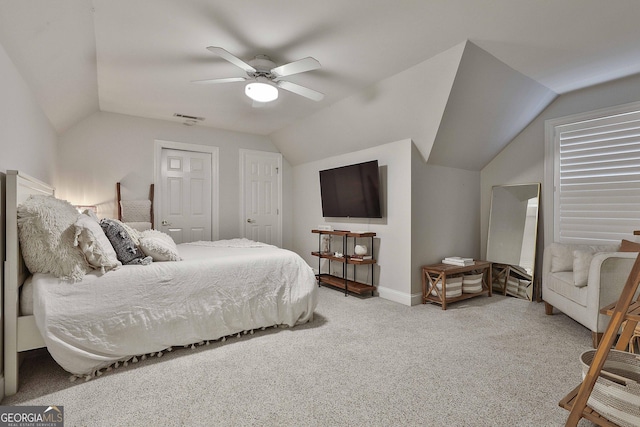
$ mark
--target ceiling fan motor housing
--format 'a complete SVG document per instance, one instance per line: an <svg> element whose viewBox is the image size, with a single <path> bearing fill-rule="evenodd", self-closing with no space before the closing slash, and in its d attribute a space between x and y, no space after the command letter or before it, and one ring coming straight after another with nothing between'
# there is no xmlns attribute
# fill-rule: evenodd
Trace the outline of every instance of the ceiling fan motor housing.
<svg viewBox="0 0 640 427"><path fill-rule="evenodd" d="M268 56L264 55L258 55L247 63L256 69L256 72L250 72L246 74L253 78L264 77L270 80L274 80L277 76L270 71L277 66Z"/></svg>

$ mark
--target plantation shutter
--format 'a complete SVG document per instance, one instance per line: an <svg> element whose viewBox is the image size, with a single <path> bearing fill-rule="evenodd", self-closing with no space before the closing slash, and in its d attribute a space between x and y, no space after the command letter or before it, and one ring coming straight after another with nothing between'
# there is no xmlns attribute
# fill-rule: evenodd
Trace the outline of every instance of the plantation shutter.
<svg viewBox="0 0 640 427"><path fill-rule="evenodd" d="M629 239L634 230L640 230L640 111L622 114L558 126L555 130L555 162L554 229L556 241L568 243L619 243L622 238Z"/></svg>

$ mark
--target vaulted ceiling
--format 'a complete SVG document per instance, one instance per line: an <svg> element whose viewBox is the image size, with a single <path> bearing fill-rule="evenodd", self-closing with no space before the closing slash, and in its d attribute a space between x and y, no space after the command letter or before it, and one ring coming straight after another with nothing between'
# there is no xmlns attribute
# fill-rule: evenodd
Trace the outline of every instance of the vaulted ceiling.
<svg viewBox="0 0 640 427"><path fill-rule="evenodd" d="M175 112L205 118L201 125L272 136L352 96L367 96L367 88L445 52L467 40L518 73L554 94L558 94L640 72L640 2L633 0L567 0L559 1L523 0L273 0L250 0L0 0L0 42L27 82L59 134L98 110L173 121ZM323 65L321 69L292 76L289 80L325 93L325 98L318 103L282 90L278 101L256 109L244 94L244 84L196 85L191 80L245 75L241 70L207 51L206 46L219 46L247 61L259 54L267 55L278 65L312 55ZM452 121L460 107L451 105L450 99L442 119ZM438 135L447 135L447 129L441 128ZM450 97L460 96L453 88ZM416 86L425 83L416 78Z"/></svg>

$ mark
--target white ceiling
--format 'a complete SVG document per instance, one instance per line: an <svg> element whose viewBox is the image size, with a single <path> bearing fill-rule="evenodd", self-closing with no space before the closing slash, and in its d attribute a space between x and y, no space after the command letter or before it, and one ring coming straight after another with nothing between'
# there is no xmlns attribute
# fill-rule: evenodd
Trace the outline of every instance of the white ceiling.
<svg viewBox="0 0 640 427"><path fill-rule="evenodd" d="M321 0L20 0L0 0L0 42L30 86L57 131L62 132L84 117L98 110L169 120L176 113L205 117L204 126L268 135L364 89L374 83L424 61L468 39L509 66L559 94L640 72L640 1L634 0ZM259 54L267 54L279 65L311 55L322 63L322 69L293 76L288 79L325 93L325 99L317 103L282 90L278 102L256 109L243 94L244 83L205 86L192 84L191 80L244 75L242 71L205 50L210 45L219 46L247 61Z"/></svg>

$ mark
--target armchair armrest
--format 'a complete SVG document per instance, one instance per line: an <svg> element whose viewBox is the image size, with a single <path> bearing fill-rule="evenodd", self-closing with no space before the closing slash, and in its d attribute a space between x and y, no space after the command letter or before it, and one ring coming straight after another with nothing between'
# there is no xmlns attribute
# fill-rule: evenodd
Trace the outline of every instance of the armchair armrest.
<svg viewBox="0 0 640 427"><path fill-rule="evenodd" d="M614 302L618 299L627 280L638 253L632 252L609 252L595 254L590 264L588 280L587 301L587 306L599 311L603 307ZM599 315L598 320L597 331L603 331L606 327L610 319L607 315Z"/></svg>

